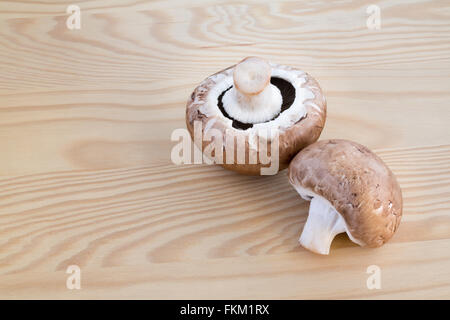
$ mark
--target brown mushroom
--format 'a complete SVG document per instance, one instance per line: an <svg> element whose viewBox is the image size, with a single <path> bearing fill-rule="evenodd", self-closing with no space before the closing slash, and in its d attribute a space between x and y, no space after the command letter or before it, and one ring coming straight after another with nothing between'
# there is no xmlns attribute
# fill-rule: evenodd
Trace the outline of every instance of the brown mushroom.
<svg viewBox="0 0 450 320"><path fill-rule="evenodd" d="M317 142L307 147L297 154L290 164L289 169L289 180L298 193L306 200L311 200L308 217L299 241L302 246L316 253L323 254L328 254L332 240L339 233L346 232L352 241L362 246L379 247L389 240L398 228L402 214L402 193L395 176L382 160L367 148L357 143L346 140L327 140Z"/></svg>
<svg viewBox="0 0 450 320"><path fill-rule="evenodd" d="M215 140L220 144L221 151L213 150L208 156L227 169L250 175L260 175L263 169L273 166L273 159L265 161L267 157L273 156L274 149L278 154L276 172L285 169L298 151L317 140L324 126L326 115L326 101L318 84L309 74L295 68L269 63L262 59L254 57L248 57L237 64L206 78L194 91L187 103L186 112L186 123L191 136L199 148L206 154L205 149L211 148L214 138L205 138L214 130L221 133L224 138ZM202 138L198 140L195 136L195 122L200 122ZM231 145L230 141L246 141L240 147L238 143ZM263 149L259 148L261 141L265 141L267 147ZM238 158L240 152L244 156ZM246 161L238 161L242 158Z"/></svg>

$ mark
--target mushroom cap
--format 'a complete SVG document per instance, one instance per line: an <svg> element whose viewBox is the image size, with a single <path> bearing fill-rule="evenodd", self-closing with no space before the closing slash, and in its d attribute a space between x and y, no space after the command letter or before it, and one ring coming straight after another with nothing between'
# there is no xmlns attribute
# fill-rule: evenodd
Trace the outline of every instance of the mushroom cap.
<svg viewBox="0 0 450 320"><path fill-rule="evenodd" d="M302 149L308 145L317 141L325 124L326 114L326 100L319 85L315 79L308 74L296 68L270 63L272 70L271 82L276 81L280 82L280 78L291 84L294 90L289 93L294 96L289 103L304 106L304 113L295 113L295 108L282 109L277 118L267 122L254 125L243 124L231 119L221 110L219 101L220 97L233 83L233 77L234 65L208 77L194 90L187 102L186 109L186 125L194 141L194 121L202 121L202 134L211 129L217 129L225 136L228 130L232 131L234 136L245 136L245 155L248 160L251 154L256 154L257 164L252 164L248 161L244 164L240 164L236 161L237 153L237 146L234 147L235 163L226 163L226 152L224 143L223 148L223 162L222 167L242 174L253 175L260 175L262 167L270 167L272 164L263 164L254 138L258 135L257 128L261 125L276 130L279 135L279 171L287 168L291 159ZM203 151L212 142L203 140L199 148ZM267 150L270 155L271 141L270 137L267 141ZM224 79L232 79L224 86ZM283 104L289 102L283 100ZM281 116L282 121L278 121Z"/></svg>
<svg viewBox="0 0 450 320"><path fill-rule="evenodd" d="M389 240L398 228L402 214L402 195L400 187L393 173L379 157L364 146L352 141L334 139L317 142L307 147L297 154L290 164L289 169L289 180L292 185L307 190L328 200L343 218L352 237L370 247L379 247Z"/></svg>

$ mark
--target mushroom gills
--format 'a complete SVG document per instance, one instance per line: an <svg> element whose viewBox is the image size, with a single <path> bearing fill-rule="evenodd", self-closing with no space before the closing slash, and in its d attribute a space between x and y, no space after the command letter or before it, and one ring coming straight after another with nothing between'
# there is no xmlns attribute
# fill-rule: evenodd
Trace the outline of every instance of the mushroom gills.
<svg viewBox="0 0 450 320"><path fill-rule="evenodd" d="M352 241L360 246L364 246L364 243L354 238L349 231L346 223L343 217L339 214L331 203L323 197L300 187L296 187L297 192L306 200L311 200L310 204L308 217L299 240L300 244L304 247L316 253L324 255L328 255L330 250L331 243L337 234L345 232Z"/></svg>

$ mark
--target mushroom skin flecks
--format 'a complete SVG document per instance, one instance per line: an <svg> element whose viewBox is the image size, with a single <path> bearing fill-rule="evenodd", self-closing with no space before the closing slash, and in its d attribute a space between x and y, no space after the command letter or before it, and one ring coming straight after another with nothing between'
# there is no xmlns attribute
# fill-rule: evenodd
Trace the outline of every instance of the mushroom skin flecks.
<svg viewBox="0 0 450 320"><path fill-rule="evenodd" d="M320 254L328 254L331 243L336 234L346 232L352 241L362 246L379 247L389 240L398 228L402 214L402 196L400 187L394 175L381 159L364 146L347 140L327 140L317 142L307 147L297 154L289 166L289 179L291 184L304 199L311 200L308 218L299 241L305 248Z"/></svg>

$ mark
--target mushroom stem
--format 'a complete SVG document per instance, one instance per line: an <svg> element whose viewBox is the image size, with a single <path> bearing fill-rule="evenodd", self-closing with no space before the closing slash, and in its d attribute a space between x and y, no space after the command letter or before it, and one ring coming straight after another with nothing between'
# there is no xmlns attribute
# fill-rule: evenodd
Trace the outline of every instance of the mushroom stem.
<svg viewBox="0 0 450 320"><path fill-rule="evenodd" d="M232 118L245 123L256 123L268 121L275 117L281 111L282 97L279 89L270 83L272 69L269 63L260 58L254 57L248 57L235 66L233 73L233 79L234 85L230 90L226 92L223 98L224 107L226 111Z"/></svg>
<svg viewBox="0 0 450 320"><path fill-rule="evenodd" d="M263 59L256 57L248 57L237 64L233 73L234 91L237 103L243 108L246 108L252 111L259 109L263 110L269 107L272 99L272 88L270 84L271 72L271 68L268 62Z"/></svg>
<svg viewBox="0 0 450 320"><path fill-rule="evenodd" d="M238 92L247 97L250 98L257 95L261 93L266 89L270 82L271 72L271 68L268 62L260 58L256 57L248 57L235 66L233 74L233 78L234 84Z"/></svg>
<svg viewBox="0 0 450 320"><path fill-rule="evenodd" d="M314 252L325 255L328 255L332 241L337 234L344 232L346 232L346 225L344 220L341 216L328 201L321 197L315 196L310 203L309 214L300 238L299 241L302 246Z"/></svg>
<svg viewBox="0 0 450 320"><path fill-rule="evenodd" d="M271 107L270 106L272 103L272 96L273 94L272 89L272 85L265 87L262 91L256 94L248 94L236 88L234 91L232 88L232 92L235 94L237 103L242 107L240 108L246 109L251 112L254 112L258 110L264 110Z"/></svg>

